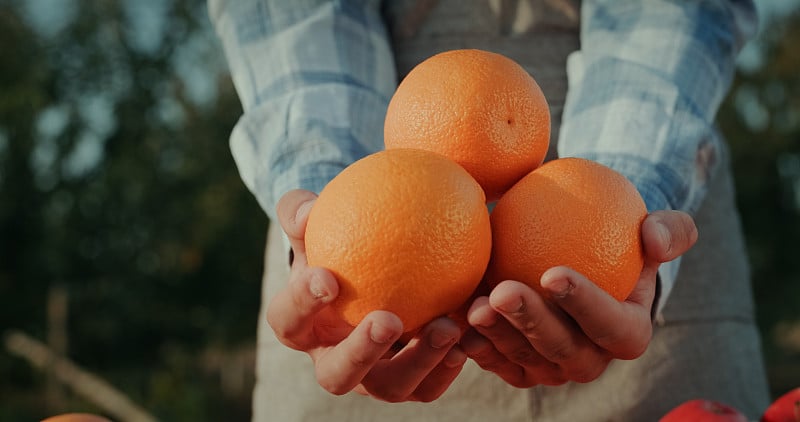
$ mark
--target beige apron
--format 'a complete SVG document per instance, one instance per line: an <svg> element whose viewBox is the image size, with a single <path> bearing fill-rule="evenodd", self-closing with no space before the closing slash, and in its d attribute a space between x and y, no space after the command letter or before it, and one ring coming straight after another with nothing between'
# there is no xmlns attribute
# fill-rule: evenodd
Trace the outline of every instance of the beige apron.
<svg viewBox="0 0 800 422"><path fill-rule="evenodd" d="M269 232L258 336L257 384L253 396L254 421L413 421L417 422L472 421L655 421L674 406L686 400L699 397L720 400L737 406L753 419L767 406L767 394L759 337L753 318L753 305L739 220L734 208L731 176L726 162L711 184L709 195L696 219L700 234L699 243L684 257L680 275L646 354L634 361L614 361L599 379L589 384L570 383L559 387L514 388L469 361L450 389L438 400L430 404L412 403L388 404L353 393L340 397L331 395L317 385L310 357L280 345L266 322L266 305L288 278L287 256L278 224L272 224ZM549 101L553 118L553 142L555 146L567 85L565 66L568 54L578 48L578 3L568 0L496 0L492 1L420 0L386 2L386 19L392 32L398 72L401 78L417 63L440 51L458 48L481 48L509 55L535 76ZM550 158L556 153L552 146Z"/></svg>

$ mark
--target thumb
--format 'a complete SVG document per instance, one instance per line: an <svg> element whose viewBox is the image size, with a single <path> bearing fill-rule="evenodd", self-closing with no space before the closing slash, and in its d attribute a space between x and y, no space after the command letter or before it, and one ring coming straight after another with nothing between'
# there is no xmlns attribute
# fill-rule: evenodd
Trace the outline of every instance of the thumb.
<svg viewBox="0 0 800 422"><path fill-rule="evenodd" d="M280 199L276 207L276 211L279 223L289 239L290 245L296 255L305 254L305 248L304 237L309 214L317 195L310 191L297 189L290 191L283 195Z"/></svg>
<svg viewBox="0 0 800 422"><path fill-rule="evenodd" d="M671 261L687 252L696 242L698 237L697 229L693 219L689 214L679 211L656 211L647 216L642 227L642 237L647 261L662 263Z"/></svg>

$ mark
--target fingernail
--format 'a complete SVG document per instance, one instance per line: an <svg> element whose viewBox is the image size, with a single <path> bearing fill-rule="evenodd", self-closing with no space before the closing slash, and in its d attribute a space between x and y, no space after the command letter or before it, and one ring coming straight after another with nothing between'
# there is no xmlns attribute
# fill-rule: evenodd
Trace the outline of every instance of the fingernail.
<svg viewBox="0 0 800 422"><path fill-rule="evenodd" d="M325 301L329 298L330 295L326 288L325 284L322 281L317 274L313 274L309 283L309 288L310 292L315 299Z"/></svg>
<svg viewBox="0 0 800 422"><path fill-rule="evenodd" d="M466 361L468 357L464 351L458 346L454 346L446 355L443 360L444 365L449 368L456 368L462 366Z"/></svg>
<svg viewBox="0 0 800 422"><path fill-rule="evenodd" d="M671 252L672 247L672 243L670 231L668 227L662 222L658 220L657 224L657 228L658 236L662 244L667 244L667 253Z"/></svg>
<svg viewBox="0 0 800 422"><path fill-rule="evenodd" d="M497 321L497 315L493 310L492 312L489 316L484 316L484 320L475 323L475 325L485 328L489 328L495 325Z"/></svg>
<svg viewBox="0 0 800 422"><path fill-rule="evenodd" d="M373 342L380 344L386 344L392 342L396 334L393 330L379 323L373 322L370 328L370 336Z"/></svg>
<svg viewBox="0 0 800 422"><path fill-rule="evenodd" d="M521 297L519 297L511 301L498 305L498 309L506 313L516 313L521 312L524 306L524 303Z"/></svg>
<svg viewBox="0 0 800 422"><path fill-rule="evenodd" d="M446 347L450 345L455 342L455 337L449 334L437 330L433 330L429 335L429 342L432 347L437 349Z"/></svg>
<svg viewBox="0 0 800 422"><path fill-rule="evenodd" d="M295 219L298 221L307 216L307 215L310 211L315 201L313 200L308 200L300 205L297 210Z"/></svg>
<svg viewBox="0 0 800 422"><path fill-rule="evenodd" d="M552 297L559 299L565 298L573 289L574 287L573 283L566 277L553 277L555 278L547 279L543 280L543 287L549 291Z"/></svg>

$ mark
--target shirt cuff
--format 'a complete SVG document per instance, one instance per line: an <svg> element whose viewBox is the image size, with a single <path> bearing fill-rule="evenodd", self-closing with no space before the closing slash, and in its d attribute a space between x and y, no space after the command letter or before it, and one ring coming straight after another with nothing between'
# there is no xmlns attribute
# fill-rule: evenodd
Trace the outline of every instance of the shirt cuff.
<svg viewBox="0 0 800 422"><path fill-rule="evenodd" d="M649 211L676 209L694 213L704 199L708 183L726 150L713 126L714 115L730 84L739 47L752 34L753 10L751 2L618 1L584 1L582 9L581 38L582 50L570 55L567 64L569 86L558 143L559 156L577 156L595 160L616 170L632 181L641 194ZM654 306L657 322L669 297L680 266L680 258L661 265L659 270L660 294Z"/></svg>
<svg viewBox="0 0 800 422"><path fill-rule="evenodd" d="M332 84L307 88L296 94L261 104L243 115L235 127L230 138L230 148L242 179L250 191L254 194L263 210L276 222L275 206L282 195L293 189L305 189L319 194L326 184L351 163L382 148L382 124L388 100L367 90L361 90L353 86ZM350 99L321 108L319 104L330 104L331 98Z"/></svg>
<svg viewBox="0 0 800 422"><path fill-rule="evenodd" d="M366 155L382 148L384 114L397 83L392 53L380 12L380 0L360 2L257 0L209 0L209 13L226 54L232 78L244 110L230 137L230 148L243 181L255 196L263 210L274 220L276 216L275 206L282 195L291 189L305 189L317 193L346 166Z"/></svg>
<svg viewBox="0 0 800 422"><path fill-rule="evenodd" d="M676 281L681 262L681 256L671 261L661 264L658 271L658 281L660 284L660 293L653 305L654 315L654 322L657 324L663 324L664 320L663 315L663 310L671 293Z"/></svg>

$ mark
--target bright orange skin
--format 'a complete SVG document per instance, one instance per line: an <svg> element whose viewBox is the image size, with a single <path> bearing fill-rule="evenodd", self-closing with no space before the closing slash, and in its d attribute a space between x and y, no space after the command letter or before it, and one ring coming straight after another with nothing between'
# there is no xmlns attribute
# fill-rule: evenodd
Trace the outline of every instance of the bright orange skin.
<svg viewBox="0 0 800 422"><path fill-rule="evenodd" d="M310 212L305 237L307 257L310 265L328 268L334 273L340 286L339 295L331 305L349 324L356 325L372 310L388 310L400 316L406 332L412 331L435 318L453 312L467 300L480 282L491 254L491 232L484 194L475 180L461 167L443 156L422 150L396 149L375 153L356 162L345 169L324 188Z"/></svg>
<svg viewBox="0 0 800 422"><path fill-rule="evenodd" d="M384 128L384 140L386 148L417 148L440 153L462 165L480 184L484 190L488 201L496 200L517 181L542 163L549 147L550 129L550 111L544 95L535 80L516 62L502 55L480 50L469 49L447 51L433 56L418 64L401 82L389 103Z"/></svg>
<svg viewBox="0 0 800 422"><path fill-rule="evenodd" d="M633 184L620 174L607 167L593 161L576 158L561 158L546 163L522 179L499 200L491 215L493 234L493 252L486 279L492 285L508 279L523 282L542 292L540 280L546 270L555 266L567 266L583 274L612 296L621 301L628 297L638 280L644 264L641 236L641 225L647 214L645 204Z"/></svg>
<svg viewBox="0 0 800 422"><path fill-rule="evenodd" d="M40 422L111 422L110 420L104 417L97 415L85 413L68 413L66 414L56 415L45 419Z"/></svg>

